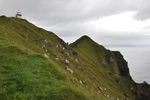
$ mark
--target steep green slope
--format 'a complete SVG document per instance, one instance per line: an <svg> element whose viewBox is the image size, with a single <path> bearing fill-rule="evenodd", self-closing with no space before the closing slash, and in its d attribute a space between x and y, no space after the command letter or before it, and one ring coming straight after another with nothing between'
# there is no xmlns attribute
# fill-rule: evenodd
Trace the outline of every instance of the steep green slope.
<svg viewBox="0 0 150 100"><path fill-rule="evenodd" d="M140 94L144 95L144 93L142 94L141 89L142 91L141 86L140 84L136 84L132 79L129 73L129 69L127 63L124 59L120 52L116 51L111 51L106 49L102 46L93 41L92 39L87 36L84 36L82 37L70 45L73 47L75 51L79 53L79 58L81 59L86 58L86 61L92 65L92 70L96 69L95 70L94 73L91 74L100 77L97 77L97 82L98 80L97 86L102 85L110 89L110 90L107 91L108 94L108 92L114 95L114 93L117 93L118 97L120 94L121 98L133 100L140 98L139 100L147 100L149 99L149 95L148 94L144 96L146 99L139 97L142 95ZM150 93L150 88L147 88L147 93ZM131 95L129 97L126 95L125 94ZM112 92L113 89L116 92ZM101 75L98 74L101 73ZM88 66L90 66L89 64Z"/></svg>
<svg viewBox="0 0 150 100"><path fill-rule="evenodd" d="M83 92L83 91L78 89L76 86L69 82L66 75L65 75L61 72L60 71L56 65L42 55L31 51L31 50L25 48L21 48L15 45L10 44L10 43L5 40L1 39L0 44L0 100L66 100L72 98L72 100L74 100L79 99L84 100L87 98Z"/></svg>
<svg viewBox="0 0 150 100"><path fill-rule="evenodd" d="M98 86L108 88L107 90L108 94L116 94L116 91L118 91L117 96L121 95L120 96L120 98L124 98L123 94L126 93L130 93L132 96L130 89L134 83L135 82L130 81L130 78L128 78L129 71L127 69L127 75L124 75L128 77L125 77L121 76L122 74L119 69L117 61L117 59L114 54L114 53L110 51L105 49L103 46L99 45L92 40L87 36L83 36L75 42L70 45L74 48L74 50L78 52L80 56L79 55L79 59L81 59L86 58L86 59L89 64L86 64L86 66L90 67L89 70L90 73L96 76L92 76L96 78L96 82L94 81L92 81L96 84L97 88ZM122 57L120 60L124 61L124 59ZM126 65L125 67L128 69L128 68ZM93 72L93 73L90 72L94 71ZM92 70L91 68L92 66ZM104 93L106 93L105 91ZM124 84L125 83L127 84Z"/></svg>
<svg viewBox="0 0 150 100"><path fill-rule="evenodd" d="M129 74L129 70L127 64L128 63L124 60L122 55L118 52L111 52L111 51L106 49L102 46L98 44L91 39L87 36L84 36L82 37L75 42L70 45L74 48L75 48L75 50L79 52L81 56L82 55L85 58L89 58L89 62L95 62L96 65L100 67L110 71L111 72L115 74L118 74L122 76L127 76L128 78ZM119 63L122 63L122 65L119 65Z"/></svg>
<svg viewBox="0 0 150 100"><path fill-rule="evenodd" d="M66 76L64 75L57 69L58 67L51 62L40 54L33 53L30 51L26 49L22 49L15 46L6 46L8 45L2 46L0 44L0 54L1 52L0 59L0 87L0 99L3 100L53 100L68 99L72 98L74 100L78 99L85 100L85 96L79 90L75 88L75 86L67 82Z"/></svg>
<svg viewBox="0 0 150 100"><path fill-rule="evenodd" d="M0 18L0 99L5 100L124 100L128 98L128 100L135 100L135 98L142 100L147 100L149 91L149 85L145 84L137 84L133 82L129 74L129 70L127 64L122 55L118 52L113 52L104 48L92 40L87 36L82 37L72 44L70 46L57 36L53 33L45 30L34 25L23 19L13 18L14 17L8 18L2 15ZM144 92L146 89L146 95ZM143 95L145 99L143 99Z"/></svg>
<svg viewBox="0 0 150 100"><path fill-rule="evenodd" d="M81 89L75 85L70 81L74 79L70 76L70 73L66 73L66 68L63 69L54 62L54 56L59 50L56 49L56 44L62 45L65 49L64 51L69 48L65 43L54 34L51 32L46 31L33 25L25 20L16 18L9 18L3 17L1 18L0 19L0 54L0 100L55 100L71 100L75 100L79 99L83 100L87 100L87 98L93 98L93 96L88 93L86 93L84 89ZM51 59L47 58L48 54ZM46 58L43 54L47 54ZM47 42L49 38L49 42L47 44ZM62 50L63 50L63 48L59 49ZM44 48L41 47L44 46ZM60 64L62 64L61 61Z"/></svg>

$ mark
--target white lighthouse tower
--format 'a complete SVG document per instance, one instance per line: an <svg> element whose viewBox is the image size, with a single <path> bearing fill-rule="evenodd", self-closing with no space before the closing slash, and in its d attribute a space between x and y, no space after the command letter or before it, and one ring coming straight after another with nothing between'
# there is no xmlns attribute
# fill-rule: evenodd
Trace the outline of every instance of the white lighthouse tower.
<svg viewBox="0 0 150 100"><path fill-rule="evenodd" d="M21 12L18 11L16 15L16 18L22 18L22 16Z"/></svg>

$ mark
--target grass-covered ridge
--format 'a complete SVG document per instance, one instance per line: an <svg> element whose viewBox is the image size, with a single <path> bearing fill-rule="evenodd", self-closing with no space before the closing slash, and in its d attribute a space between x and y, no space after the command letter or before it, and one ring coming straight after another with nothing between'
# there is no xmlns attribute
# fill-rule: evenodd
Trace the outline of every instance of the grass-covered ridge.
<svg viewBox="0 0 150 100"><path fill-rule="evenodd" d="M83 94L80 90L76 89L76 87L68 82L66 82L67 80L66 76L61 73L58 69L58 66L54 65L53 63L43 56L39 54L31 52L30 50L24 49L14 46L1 46L4 45L0 43L0 82L0 99L3 100L21 100L49 100L63 100L72 98L72 100L76 100L77 98L83 100L85 100L85 96Z"/></svg>
<svg viewBox="0 0 150 100"><path fill-rule="evenodd" d="M87 36L82 37L70 45L66 44L65 42L52 32L50 32L36 26L24 19L14 18L12 17L10 18L3 16L0 19L0 100L124 100L126 99L131 100L135 100L136 97L139 100L148 100L149 86L145 82L143 85L137 84L130 79L129 70L127 64L122 55L118 52L113 52L96 43L92 39ZM145 89L147 91L145 96L144 92ZM145 99L143 99L143 95Z"/></svg>

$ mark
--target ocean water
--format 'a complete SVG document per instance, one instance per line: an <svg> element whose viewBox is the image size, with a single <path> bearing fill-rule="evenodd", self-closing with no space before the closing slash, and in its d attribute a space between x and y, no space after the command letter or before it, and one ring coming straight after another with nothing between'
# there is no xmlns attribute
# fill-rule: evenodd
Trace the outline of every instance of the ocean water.
<svg viewBox="0 0 150 100"><path fill-rule="evenodd" d="M145 81L150 84L150 46L106 46L106 48L112 50L116 51L120 51L121 53L124 57L124 59L128 62L128 66L130 71L130 74L134 81L138 83L143 83L141 82Z"/></svg>

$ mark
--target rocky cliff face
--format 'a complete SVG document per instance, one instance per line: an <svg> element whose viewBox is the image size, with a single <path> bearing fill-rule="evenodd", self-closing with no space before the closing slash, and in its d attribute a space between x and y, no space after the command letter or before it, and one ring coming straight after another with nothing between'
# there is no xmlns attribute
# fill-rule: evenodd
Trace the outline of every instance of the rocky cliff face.
<svg viewBox="0 0 150 100"><path fill-rule="evenodd" d="M93 41L90 37L84 36L79 39L70 45L66 43L55 34L52 32L47 31L34 25L23 19L13 18L8 18L3 15L0 19L0 83L0 99L5 100L24 100L28 99L43 100L81 100L149 100L150 87L147 83L139 84L135 83L131 78L128 66L122 55L117 51L111 51Z"/></svg>
<svg viewBox="0 0 150 100"><path fill-rule="evenodd" d="M124 59L120 52L117 51L113 51L113 53L116 59L116 63L119 69L119 71L120 75L126 77L130 77L129 70L127 63Z"/></svg>

